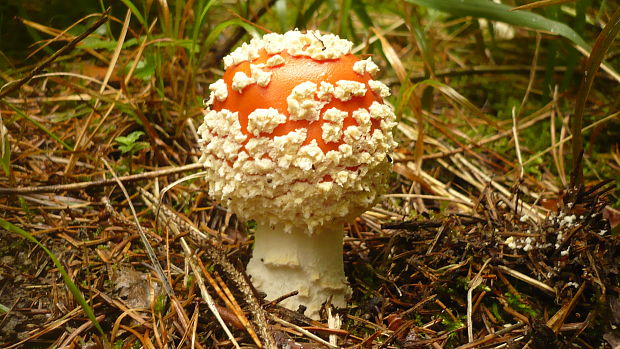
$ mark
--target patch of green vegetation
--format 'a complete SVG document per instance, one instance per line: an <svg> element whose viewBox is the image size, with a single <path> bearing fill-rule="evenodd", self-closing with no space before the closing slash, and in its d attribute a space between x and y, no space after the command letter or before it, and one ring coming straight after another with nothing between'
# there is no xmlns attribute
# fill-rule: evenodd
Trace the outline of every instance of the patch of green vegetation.
<svg viewBox="0 0 620 349"><path fill-rule="evenodd" d="M501 322L505 322L505 321L502 316L503 311L500 308L500 306L497 301L493 301L490 306L490 310L493 315L497 320Z"/></svg>
<svg viewBox="0 0 620 349"><path fill-rule="evenodd" d="M113 345L114 349L122 349L124 346L124 340L120 339L119 339L113 343Z"/></svg>
<svg viewBox="0 0 620 349"><path fill-rule="evenodd" d="M453 348L457 341L456 341L459 334L457 330L465 326L466 316L457 316L456 319L453 318L447 314L443 313L440 316L442 320L442 325L444 325L444 331L453 333L448 334L447 341L445 347L448 348Z"/></svg>
<svg viewBox="0 0 620 349"><path fill-rule="evenodd" d="M133 172L132 159L133 155L142 150L150 148L149 142L138 141L145 133L141 131L135 131L125 136L120 136L114 139L117 144L118 151L119 149L122 154L127 154L128 156L121 161L117 166L116 169L118 173L124 173L128 172L131 173ZM143 169L139 167L139 172L143 172Z"/></svg>
<svg viewBox="0 0 620 349"><path fill-rule="evenodd" d="M167 295L163 292L158 295L154 304L153 309L155 315L161 315L165 314L166 307L167 301Z"/></svg>
<svg viewBox="0 0 620 349"><path fill-rule="evenodd" d="M26 216L29 221L31 221L32 220L34 216L34 212L31 210L30 206L27 202L25 198L23 196L19 196L18 198L18 202L21 209L22 209Z"/></svg>
<svg viewBox="0 0 620 349"><path fill-rule="evenodd" d="M130 156L134 155L137 152L143 149L147 149L150 145L146 142L138 142L138 139L145 134L141 131L135 131L125 136L120 136L114 139L118 145L118 149L124 154L129 153Z"/></svg>
<svg viewBox="0 0 620 349"><path fill-rule="evenodd" d="M509 306L521 313L524 313L534 318L538 316L538 313L526 303L522 300L520 296L507 292L505 293L506 300Z"/></svg>
<svg viewBox="0 0 620 349"><path fill-rule="evenodd" d="M256 229L257 225L256 221L254 220L250 220L246 222L246 229L249 231L254 231Z"/></svg>
<svg viewBox="0 0 620 349"><path fill-rule="evenodd" d="M133 76L139 79L144 80L150 80L155 74L156 67L154 58L152 53L147 53L143 58L139 60L137 64L133 60L128 63L123 69L126 75L135 64L135 71L133 72Z"/></svg>

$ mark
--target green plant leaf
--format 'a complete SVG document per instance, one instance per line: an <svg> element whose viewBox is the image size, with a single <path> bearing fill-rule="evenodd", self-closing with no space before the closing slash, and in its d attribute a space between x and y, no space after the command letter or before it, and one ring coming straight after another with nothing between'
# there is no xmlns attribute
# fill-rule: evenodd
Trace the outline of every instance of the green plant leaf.
<svg viewBox="0 0 620 349"><path fill-rule="evenodd" d="M153 58L149 55L145 55L137 64L133 76L142 80L148 80L155 75L155 63ZM125 67L125 74L129 71L134 62L132 59Z"/></svg>
<svg viewBox="0 0 620 349"><path fill-rule="evenodd" d="M64 267L54 254L29 233L7 221L0 218L0 227L8 231L18 235L36 244L44 250L49 256L60 273L66 286L80 305L87 316L91 321L102 336L106 336L104 332L97 320L92 308L86 301L81 292L71 279Z"/></svg>
<svg viewBox="0 0 620 349"><path fill-rule="evenodd" d="M144 136L144 132L140 131L135 131L125 136L120 136L115 139L115 141L121 144L125 145L133 143L139 139L143 134Z"/></svg>
<svg viewBox="0 0 620 349"><path fill-rule="evenodd" d="M141 131L135 131L125 136L120 136L114 139L119 144L118 148L123 154L128 153L133 154L138 151L146 148L150 145L145 142L137 142L140 137L145 133Z"/></svg>
<svg viewBox="0 0 620 349"><path fill-rule="evenodd" d="M339 19L340 21L340 26L339 35L342 37L349 37L348 33L349 34L354 34L352 33L351 33L347 30L351 19L350 17L350 13L352 2L352 0L345 0L341 2L342 9L341 7L341 14Z"/></svg>
<svg viewBox="0 0 620 349"><path fill-rule="evenodd" d="M524 11L511 11L512 7L503 4L499 4L489 0L444 0L440 1L430 0L405 0L407 1L422 6L431 8L459 16L470 16L503 22L532 29L545 31L562 36L589 51L590 47L578 33L565 24L557 21L551 20L541 15L535 13Z"/></svg>
<svg viewBox="0 0 620 349"><path fill-rule="evenodd" d="M436 80L428 79L415 84L414 87L423 86L431 86L435 88L445 96L450 99L457 103L482 119L490 126L496 129L501 129L498 125L496 121L493 116L485 114L485 113L473 104L465 97L455 90L454 88Z"/></svg>
<svg viewBox="0 0 620 349"><path fill-rule="evenodd" d="M78 48L101 49L105 49L111 51L115 49L117 45L117 41L113 40L101 39L88 36L78 44ZM134 38L126 40L123 44L123 49L129 48L138 44L138 39Z"/></svg>

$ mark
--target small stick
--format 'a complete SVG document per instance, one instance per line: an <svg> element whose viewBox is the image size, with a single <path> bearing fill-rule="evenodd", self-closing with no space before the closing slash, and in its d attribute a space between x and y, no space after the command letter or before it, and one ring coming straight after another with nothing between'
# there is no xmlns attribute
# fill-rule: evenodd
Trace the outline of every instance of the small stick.
<svg viewBox="0 0 620 349"><path fill-rule="evenodd" d="M282 295L266 304L266 306L272 306L277 304L283 301L288 298L298 295L299 291L296 290L283 295Z"/></svg>
<svg viewBox="0 0 620 349"><path fill-rule="evenodd" d="M198 283L202 298L204 299L208 306L211 311L216 318L220 325L227 335L232 344L237 348L240 348L239 344L238 344L233 335L228 328L221 317L218 311L212 298L208 292L206 288L199 269L196 264L191 250L182 236L180 241L186 256L187 260Z"/></svg>
<svg viewBox="0 0 620 349"><path fill-rule="evenodd" d="M579 298L583 293L586 287L587 283L583 282L580 286L575 294L569 302L564 304L547 322L546 325L549 327L557 334L564 323L569 314L572 310L577 302Z"/></svg>
<svg viewBox="0 0 620 349"><path fill-rule="evenodd" d="M482 273L491 260L491 258L488 258L483 265L474 278L470 281L468 290L467 295L467 323L468 339L470 344L474 341L473 332L473 319L472 321L473 313L473 304L472 300L473 290L481 284L483 280Z"/></svg>
<svg viewBox="0 0 620 349"><path fill-rule="evenodd" d="M556 290L548 285L522 273L502 265L497 266L498 269L515 278L527 283L544 291L552 295L556 295Z"/></svg>
<svg viewBox="0 0 620 349"><path fill-rule="evenodd" d="M40 193L54 193L64 191L74 191L94 187L115 185L118 182L113 178L101 180L97 181L75 183L59 185L55 185L28 187L8 188L0 188L0 194L12 194L14 195ZM119 180L124 183L147 179L199 169L203 167L203 165L198 163L177 167L172 167L154 171L137 174L118 177Z"/></svg>
<svg viewBox="0 0 620 349"><path fill-rule="evenodd" d="M275 316L272 316L272 319L276 322L286 327L292 328L300 332L304 335L320 343L321 344L330 348L338 348L338 346L332 344L317 336L301 327L294 324L288 322Z"/></svg>
<svg viewBox="0 0 620 349"><path fill-rule="evenodd" d="M489 334L482 338L474 342L468 343L461 346L457 347L457 349L468 349L477 347L493 339L497 338L506 333L508 333L514 330L520 329L522 327L526 324L522 322L517 322L516 324L506 327L493 333Z"/></svg>
<svg viewBox="0 0 620 349"><path fill-rule="evenodd" d="M519 181L523 181L524 174L524 170L519 140L518 129L518 116L516 115L515 108L513 107L512 111L513 129L512 127L516 153L517 157L519 166ZM524 96L524 100L525 102L525 98Z"/></svg>
<svg viewBox="0 0 620 349"><path fill-rule="evenodd" d="M231 309L239 320L243 325L245 329L256 344L257 346L262 347L262 345L258 337L249 321L246 317L238 303L225 283L219 274L215 273L215 278L221 286L221 289L227 297L230 303L232 304ZM203 272L208 272L207 271L202 264L202 262L198 261Z"/></svg>

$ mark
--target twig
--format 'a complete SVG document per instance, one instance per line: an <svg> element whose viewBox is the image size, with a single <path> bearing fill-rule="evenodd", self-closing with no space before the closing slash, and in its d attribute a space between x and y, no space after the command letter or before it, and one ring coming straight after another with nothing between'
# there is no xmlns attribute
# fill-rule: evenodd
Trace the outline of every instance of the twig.
<svg viewBox="0 0 620 349"><path fill-rule="evenodd" d="M180 240L182 246L193 273L196 278L202 296L209 308L216 318L220 325L224 330L230 340L236 348L241 348L221 317L215 306L214 302L207 290L201 275L200 270L195 263L193 254L191 250L182 236Z"/></svg>
<svg viewBox="0 0 620 349"><path fill-rule="evenodd" d="M286 327L292 328L300 332L304 335L330 348L338 348L338 346L332 344L319 337L297 325L288 322L275 316L270 317L276 322Z"/></svg>
<svg viewBox="0 0 620 349"><path fill-rule="evenodd" d="M435 71L435 76L437 79L445 77L453 77L482 74L516 74L529 73L532 69L531 65L503 65L499 66L487 65L480 65L471 67L440 69ZM428 79L428 76L423 73L416 73L411 75L411 81L415 83ZM566 72L566 67L556 67L552 70L556 73L562 73ZM545 72L546 67L542 66L535 67L535 72ZM606 75L603 75L602 78L610 78Z"/></svg>
<svg viewBox="0 0 620 349"><path fill-rule="evenodd" d="M615 118L620 117L620 112L616 112L609 115L592 123L580 130L584 132L601 124L609 121ZM523 162L524 166L535 160L540 157L552 150L554 146L550 146L544 150L534 155L527 160ZM555 148L556 147L560 146L573 138L574 136L570 135L562 139L555 144Z"/></svg>
<svg viewBox="0 0 620 349"><path fill-rule="evenodd" d="M30 187L6 188L0 188L0 194L12 194L14 195L40 193L54 193L64 191L73 191L85 189L93 187L106 186L114 185L116 182L116 178L112 178L103 180L57 185L40 186ZM198 163L177 167L172 167L160 170L118 177L119 181L124 183L164 176L203 168L203 164Z"/></svg>
<svg viewBox="0 0 620 349"><path fill-rule="evenodd" d="M582 283L569 302L564 304L547 322L546 325L552 329L556 333L558 333L561 327L568 316L570 312L574 307L586 288L587 282L582 282Z"/></svg>
<svg viewBox="0 0 620 349"><path fill-rule="evenodd" d="M455 349L468 349L478 347L482 344L487 342L504 334L520 328L526 325L522 322L517 322L516 324L506 327L493 333L487 335L481 339L458 347Z"/></svg>
<svg viewBox="0 0 620 349"><path fill-rule="evenodd" d="M186 257L196 280L202 297L211 311L230 340L236 348L240 348L232 333L222 318L212 298L208 292L204 283L202 276L194 258L194 252L189 247L185 239L181 236L180 241ZM152 198L143 194L148 193L144 190L140 190L143 195L142 196L143 201L152 209L154 205L151 201ZM181 235L179 228L174 221L170 221L168 226L177 236ZM162 216L161 221L166 220Z"/></svg>
<svg viewBox="0 0 620 349"><path fill-rule="evenodd" d="M282 295L264 305L267 307L272 306L273 306L280 303L285 300L291 297L296 296L300 293L298 292L300 291L296 290L283 295Z"/></svg>
<svg viewBox="0 0 620 349"><path fill-rule="evenodd" d="M410 231L415 231L421 228L434 228L441 227L445 222L445 220L429 220L427 221L409 221L398 223L390 223L382 224L381 227L383 229L402 229ZM473 218L463 219L459 220L459 224L468 225L484 222L484 220L480 218L472 217Z"/></svg>
<svg viewBox="0 0 620 349"><path fill-rule="evenodd" d="M512 112L513 126L512 131L513 129L513 134L515 146L516 153L519 166L519 181L523 181L524 171L519 140L518 129L518 117L515 112L515 108L513 106Z"/></svg>
<svg viewBox="0 0 620 349"><path fill-rule="evenodd" d="M497 266L498 269L515 278L527 283L544 291L552 295L556 295L556 290L553 288L543 283L524 274L509 268L505 266L499 265L501 266Z"/></svg>
<svg viewBox="0 0 620 349"><path fill-rule="evenodd" d="M532 59L531 68L528 84L525 93L518 110L516 118L518 118L521 114L531 91L535 80L537 64L539 55L540 44L541 40L541 34L538 32L536 32L536 43L533 60Z"/></svg>
<svg viewBox="0 0 620 349"><path fill-rule="evenodd" d="M61 347L69 347L69 345L74 340L81 334L93 326L93 323L89 320L80 326L76 329L72 331L70 335L64 340L62 345L59 346ZM96 317L97 322L98 321L102 321L106 316L107 315L103 314Z"/></svg>
<svg viewBox="0 0 620 349"><path fill-rule="evenodd" d="M468 206L472 205L468 202L454 198L437 195L414 194L413 193L409 194L402 194L396 193L398 194L384 194L383 197L388 198L406 198L410 199L412 198L432 200L445 201L454 202L462 204Z"/></svg>
<svg viewBox="0 0 620 349"><path fill-rule="evenodd" d="M441 236L443 232L449 224L449 222L450 221L446 220L437 231L433 240L433 241L426 252L425 256L429 256L435 247Z"/></svg>
<svg viewBox="0 0 620 349"><path fill-rule="evenodd" d="M467 323L468 339L471 344L474 340L473 333L473 308L472 299L473 291L483 282L482 273L487 266L491 260L491 258L488 258L474 278L469 282L469 288L467 294Z"/></svg>
<svg viewBox="0 0 620 349"><path fill-rule="evenodd" d="M564 168L562 149L560 149L559 155L556 149L556 125L555 121L556 117L556 113L560 114L557 107L558 95L558 85L555 85L553 93L553 102L557 105L551 110L550 117L550 127L551 143L552 149L551 154L555 164L557 172L564 187L567 185L566 176ZM562 138L564 126L560 132L560 137Z"/></svg>
<svg viewBox="0 0 620 349"><path fill-rule="evenodd" d="M110 9L108 8L94 24L88 28L85 32L73 39L73 40L37 65L30 73L21 79L15 82L4 90L0 90L0 100L26 83L43 70L47 66L59 57L75 47L75 45L87 37L108 20Z"/></svg>
<svg viewBox="0 0 620 349"><path fill-rule="evenodd" d="M24 333L25 338L9 346L6 346L2 349L11 349L20 347L24 347L21 345L32 340L34 340L59 328L70 321L75 319L79 315L83 314L83 311L81 307L77 307L72 310L64 315L60 318L42 327L37 328L34 330Z"/></svg>
<svg viewBox="0 0 620 349"><path fill-rule="evenodd" d="M511 11L526 10L531 9L550 6L574 1L575 0L548 0L544 1L540 0L542 1L537 1L523 5L514 7L509 10Z"/></svg>

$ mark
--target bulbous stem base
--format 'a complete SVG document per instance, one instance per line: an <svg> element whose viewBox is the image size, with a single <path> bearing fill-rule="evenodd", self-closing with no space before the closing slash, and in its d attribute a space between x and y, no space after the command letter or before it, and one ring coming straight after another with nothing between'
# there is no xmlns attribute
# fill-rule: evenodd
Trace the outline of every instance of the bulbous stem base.
<svg viewBox="0 0 620 349"><path fill-rule="evenodd" d="M351 293L344 274L343 255L343 225L339 225L325 226L322 230L314 232L310 235L305 229L294 230L290 233L286 233L268 226L258 225L256 229L253 256L247 266L247 271L250 276L255 287L267 295L267 300L272 300L296 290L300 293L285 300L280 304L292 310L297 310L300 304L306 306L305 314L314 319L319 319L319 311L323 303L330 301L335 307L345 307L346 299Z"/></svg>

